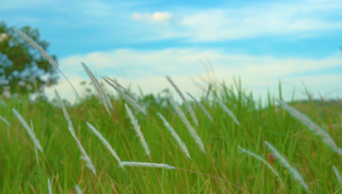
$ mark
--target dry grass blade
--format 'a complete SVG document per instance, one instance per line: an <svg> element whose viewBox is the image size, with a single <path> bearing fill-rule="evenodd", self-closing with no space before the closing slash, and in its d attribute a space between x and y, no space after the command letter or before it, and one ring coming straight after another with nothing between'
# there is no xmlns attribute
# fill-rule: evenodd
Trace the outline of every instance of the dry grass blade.
<svg viewBox="0 0 342 194"><path fill-rule="evenodd" d="M129 161L130 162L123 162L121 163L125 166L135 166L144 167L159 168L172 169L176 169L174 168L176 167L165 164L153 163L151 163L137 162L133 162Z"/></svg>
<svg viewBox="0 0 342 194"><path fill-rule="evenodd" d="M127 113L131 120L132 125L133 125L135 130L137 133L138 137L139 137L142 144L145 150L146 154L150 157L150 150L141 131L137 119L133 116L132 112L127 105L126 103L125 105Z"/></svg>
<svg viewBox="0 0 342 194"><path fill-rule="evenodd" d="M240 151L248 154L254 157L265 164L277 177L282 185L284 189L286 189L283 183L280 178L279 174L273 169L271 165L267 162L260 156L250 151L240 147L240 146L237 147L241 150Z"/></svg>
<svg viewBox="0 0 342 194"><path fill-rule="evenodd" d="M334 166L333 165L333 169L339 183L340 183L340 184L342 188L342 178L338 171L338 169Z"/></svg>
<svg viewBox="0 0 342 194"><path fill-rule="evenodd" d="M113 84L109 82L112 80L109 78L104 78L104 80L118 92L134 107L141 112L146 115L146 112L131 98L126 94L123 92Z"/></svg>
<svg viewBox="0 0 342 194"><path fill-rule="evenodd" d="M106 147L116 159L119 163L119 164L124 170L124 167L121 162L121 160L115 151L110 145L107 140L103 137L97 129L89 123L87 122L88 127L92 130L92 131L100 140Z"/></svg>
<svg viewBox="0 0 342 194"><path fill-rule="evenodd" d="M213 94L213 97L219 104L223 109L226 113L227 112L230 117L233 118L234 122L238 125L240 126L240 124L238 120L237 120L235 116L228 107L224 105L222 101L215 96Z"/></svg>
<svg viewBox="0 0 342 194"><path fill-rule="evenodd" d="M109 106L113 111L114 109L109 98L108 97L105 93L101 85L90 70L89 69L83 62L82 65L86 71L91 80L94 85L95 88L99 94L100 98L108 113L111 115L110 111L108 107Z"/></svg>
<svg viewBox="0 0 342 194"><path fill-rule="evenodd" d="M9 126L11 126L9 122L4 118L1 116L0 115L0 119L4 122Z"/></svg>
<svg viewBox="0 0 342 194"><path fill-rule="evenodd" d="M74 129L71 122L70 117L67 112L65 107L57 91L55 89L55 93L59 101L65 117L67 121L69 126L68 128L76 142L80 150L83 155L81 158L85 161L88 168L96 175L96 171L94 166L90 158L85 151L82 145L78 139L77 137Z"/></svg>
<svg viewBox="0 0 342 194"><path fill-rule="evenodd" d="M214 122L213 119L209 113L201 103L194 98L191 94L187 92L187 93L198 105L204 112L211 121Z"/></svg>
<svg viewBox="0 0 342 194"><path fill-rule="evenodd" d="M306 115L300 112L292 107L289 106L285 103L277 99L277 102L294 117L301 121L304 124L309 128L309 130L315 131L316 133L317 134L323 138L324 142L328 145L335 151L339 154L342 155L342 149L338 147L334 141L326 131L320 127L315 123L309 119Z"/></svg>
<svg viewBox="0 0 342 194"><path fill-rule="evenodd" d="M79 186L79 184L78 186L76 183L75 188L77 194L82 194L83 193Z"/></svg>
<svg viewBox="0 0 342 194"><path fill-rule="evenodd" d="M182 99L185 105L190 113L191 116L196 125L199 126L198 121L191 107L186 100L184 96L181 92L177 86L169 76L166 77L167 79L175 89Z"/></svg>
<svg viewBox="0 0 342 194"><path fill-rule="evenodd" d="M272 146L271 144L266 141L265 142L265 143L272 152L275 157L279 159L283 166L287 168L292 175L305 189L305 190L309 192L309 188L307 184L305 182L301 174L293 167L291 167L291 166L287 160L279 153L277 149Z"/></svg>
<svg viewBox="0 0 342 194"><path fill-rule="evenodd" d="M175 131L174 130L167 120L159 113L156 114L163 120L164 125L170 132L177 142L183 152L187 157L191 159L190 155L186 146Z"/></svg>
<svg viewBox="0 0 342 194"><path fill-rule="evenodd" d="M171 103L174 109L181 119L184 122L188 129L191 135L195 140L195 141L199 146L201 150L205 153L206 153L205 150L204 145L202 141L192 126L176 103L171 98Z"/></svg>
<svg viewBox="0 0 342 194"><path fill-rule="evenodd" d="M36 136L35 135L33 131L22 117L15 109L12 109L14 113L20 122L27 131L29 135L33 141L35 146L38 149L43 153L43 148L42 148L40 143Z"/></svg>

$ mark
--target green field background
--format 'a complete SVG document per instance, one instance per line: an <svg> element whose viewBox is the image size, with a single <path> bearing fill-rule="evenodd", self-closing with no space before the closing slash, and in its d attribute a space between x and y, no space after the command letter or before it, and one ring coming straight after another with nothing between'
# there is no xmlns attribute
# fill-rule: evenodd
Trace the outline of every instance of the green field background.
<svg viewBox="0 0 342 194"><path fill-rule="evenodd" d="M199 122L199 128L194 124L184 104L180 104L183 111L204 143L207 154L203 153L190 135L186 126L172 108L167 97L158 97L151 95L138 95L138 103L147 110L147 116L137 111L118 95L110 96L114 109L110 116L96 95L83 96L82 101L71 106L66 99L65 103L77 136L93 163L97 172L96 176L88 169L85 163L80 157L82 155L68 128L67 122L57 100L50 102L39 100L34 102L23 96L2 101L0 107L0 115L8 121L11 127L0 119L0 193L48 193L47 178L51 180L53 193L76 193L74 186L78 184L84 193L204 193L305 193L304 189L278 160L273 161L271 152L263 142L268 141L300 172L308 185L311 193L334 193L341 187L333 170L333 165L342 172L341 157L318 136L276 103L273 98L283 100L279 83L279 95L268 96L266 109L261 107L261 100L256 100L251 93L245 93L242 89L242 85L240 81L231 86L216 82L207 99L207 93L196 97L214 118L212 123L196 103L187 98ZM326 130L339 147L342 147L342 124L341 105L338 101L323 101L311 99L308 92L308 100L286 102L306 115L313 121ZM124 170L118 166L118 162L87 126L86 121L95 126L107 140L123 161L130 161L163 163L176 167L176 169L164 169L126 166ZM146 154L126 112L125 103L129 105L137 119L151 152L151 160ZM43 153L38 153L38 162L33 142L25 129L13 113L13 108L19 112L28 124L32 122L34 131L43 148ZM183 153L157 114L159 111L175 130L186 145L191 156L191 160ZM267 161L277 170L284 185L284 189L275 175L260 161L245 153L240 153L238 146L249 150L259 155ZM217 96L233 113L242 126L238 126L216 101L212 100L211 95ZM177 94L170 85L172 93L176 96Z"/></svg>

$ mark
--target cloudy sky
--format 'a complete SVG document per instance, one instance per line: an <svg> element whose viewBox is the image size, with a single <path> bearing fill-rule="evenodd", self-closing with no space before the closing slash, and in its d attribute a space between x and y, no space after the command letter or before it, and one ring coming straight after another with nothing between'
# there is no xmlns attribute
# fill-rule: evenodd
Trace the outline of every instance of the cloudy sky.
<svg viewBox="0 0 342 194"><path fill-rule="evenodd" d="M311 0L267 1L257 0L235 1L166 1L162 0L150 1L102 1L78 0L70 1L30 0L32 1L13 0L9 1L0 1L0 20L4 20L7 25L19 28L27 25L39 29L42 38L51 44L48 53L57 55L61 69L74 84L78 90L82 90L79 84L82 80L89 80L81 65L82 61L99 76L115 77L125 86L131 85L132 91L138 91L139 85L145 93L157 92L170 86L164 76L169 75L183 91L188 91L198 96L202 91L192 80L196 80L200 86L207 87L199 77L208 78L206 69L213 69L210 78L220 82L224 81L229 86L233 84L233 76L241 78L243 87L253 92L254 96L265 99L268 87L271 93L277 94L278 79L282 80L285 99L290 99L294 89L298 98L305 98L303 82L317 99L320 93L327 99L340 97L342 89L342 53L340 49L342 45L342 2L338 0ZM65 97L74 98L71 87L66 84L64 78L60 75L60 84L55 87ZM47 94L52 94L53 90L49 89ZM208 68L210 62L212 68Z"/></svg>

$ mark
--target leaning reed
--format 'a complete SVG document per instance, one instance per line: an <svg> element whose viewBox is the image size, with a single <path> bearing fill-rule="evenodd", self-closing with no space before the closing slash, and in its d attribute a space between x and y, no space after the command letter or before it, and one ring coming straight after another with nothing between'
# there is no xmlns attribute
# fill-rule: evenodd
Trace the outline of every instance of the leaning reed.
<svg viewBox="0 0 342 194"><path fill-rule="evenodd" d="M110 116L111 114L109 108L112 110L114 110L114 109L109 98L108 97L105 93L104 90L101 85L98 81L93 74L83 62L82 65L86 71L92 82L95 88L99 94L99 97L106 109Z"/></svg>
<svg viewBox="0 0 342 194"><path fill-rule="evenodd" d="M277 149L273 147L274 146L266 141L265 142L265 143L267 146L272 152L275 157L278 158L283 165L283 166L287 168L294 178L304 187L307 192L309 192L309 188L307 184L305 182L302 175L293 167L291 167L291 166L287 160L281 155Z"/></svg>
<svg viewBox="0 0 342 194"><path fill-rule="evenodd" d="M169 130L171 134L177 142L177 143L183 152L187 157L191 159L190 155L186 146L180 138L176 132L165 118L159 113L156 114L161 118L163 122L165 127Z"/></svg>
<svg viewBox="0 0 342 194"><path fill-rule="evenodd" d="M49 194L53 194L52 190L52 186L49 178L47 179L48 185L48 192Z"/></svg>
<svg viewBox="0 0 342 194"><path fill-rule="evenodd" d="M339 172L338 173L338 169L334 166L333 165L333 169L339 183L342 188L342 178Z"/></svg>
<svg viewBox="0 0 342 194"><path fill-rule="evenodd" d="M209 119L213 122L214 122L212 117L203 105L198 101L189 93L187 91L187 93L198 105L203 111Z"/></svg>
<svg viewBox="0 0 342 194"><path fill-rule="evenodd" d="M136 162L130 162L132 161L126 162L126 161L121 163L125 166L135 166L144 167L159 168L171 169L175 169L175 167L173 166L167 165L167 164L153 163Z"/></svg>
<svg viewBox="0 0 342 194"><path fill-rule="evenodd" d="M239 121L237 119L230 109L226 106L225 106L221 100L216 97L217 96L212 95L213 97L219 104L224 111L227 112L230 117L233 118L234 122L238 125L240 125Z"/></svg>
<svg viewBox="0 0 342 194"><path fill-rule="evenodd" d="M339 154L342 155L342 149L338 147L334 141L326 131L320 127L315 123L308 118L308 116L289 106L285 103L277 99L277 102L294 117L299 120L305 125L307 126L309 130L315 131L317 135L321 136L326 144Z"/></svg>
<svg viewBox="0 0 342 194"><path fill-rule="evenodd" d="M204 145L202 141L192 126L176 103L175 103L173 99L170 99L171 104L173 107L175 111L181 119L184 122L188 129L191 135L194 139L195 141L199 146L201 150L205 153L206 153L205 150Z"/></svg>
<svg viewBox="0 0 342 194"><path fill-rule="evenodd" d="M191 116L196 125L199 126L198 121L191 107L187 101L182 93L177 86L169 76L166 77L167 79L175 89L182 99L185 105L190 113Z"/></svg>
<svg viewBox="0 0 342 194"><path fill-rule="evenodd" d="M79 188L79 184L78 186L76 183L75 188L77 194L82 194L83 193L80 187Z"/></svg>
<svg viewBox="0 0 342 194"><path fill-rule="evenodd" d="M36 136L35 135L33 131L22 117L15 109L12 109L14 113L20 122L26 130L33 141L36 148L40 150L43 154L43 148L42 148L40 143Z"/></svg>
<svg viewBox="0 0 342 194"><path fill-rule="evenodd" d="M76 142L79 148L83 155L81 158L85 161L88 168L96 175L96 171L94 166L90 158L87 154L82 145L78 139L77 137L71 121L70 118L69 114L67 113L66 108L65 108L63 103L57 91L55 89L55 93L59 101L65 117L67 121L69 126L68 128Z"/></svg>
<svg viewBox="0 0 342 194"><path fill-rule="evenodd" d="M116 159L119 163L119 166L123 168L124 170L124 167L121 162L121 160L115 151L110 145L108 142L94 126L87 122L88 123L86 123L91 130L100 140L106 147L110 152Z"/></svg>
<svg viewBox="0 0 342 194"><path fill-rule="evenodd" d="M254 157L265 164L277 177L285 190L285 187L282 181L281 180L279 175L278 172L273 169L273 167L260 156L250 151L240 147L240 146L237 147L241 150L240 151L248 154Z"/></svg>
<svg viewBox="0 0 342 194"><path fill-rule="evenodd" d="M133 99L123 92L113 84L109 82L113 80L109 78L104 78L105 81L118 92L129 102L132 106L142 113L146 115L146 111L141 108L140 105L138 105L136 101L133 100Z"/></svg>
<svg viewBox="0 0 342 194"><path fill-rule="evenodd" d="M125 105L127 113L131 120L132 125L133 125L136 132L145 150L146 154L150 157L150 150L147 144L142 132L141 133L140 127L137 120L134 116L132 112L129 107L128 107L126 103Z"/></svg>
<svg viewBox="0 0 342 194"><path fill-rule="evenodd" d="M4 117L0 116L0 118L2 121L6 123L6 125L11 126L10 124Z"/></svg>

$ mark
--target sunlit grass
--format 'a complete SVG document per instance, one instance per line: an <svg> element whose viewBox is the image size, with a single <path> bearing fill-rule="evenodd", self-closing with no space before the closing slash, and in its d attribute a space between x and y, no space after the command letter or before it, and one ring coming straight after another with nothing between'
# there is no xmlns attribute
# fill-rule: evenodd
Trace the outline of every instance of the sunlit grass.
<svg viewBox="0 0 342 194"><path fill-rule="evenodd" d="M68 124L56 100L53 104L43 101L33 103L24 98L6 100L6 106L1 106L0 115L10 123L0 122L0 156L2 180L0 184L1 193L48 193L47 179L51 180L52 193L66 193L75 192L75 184L85 193L230 193L243 193L243 189L251 193L286 193L305 193L304 189L281 164L277 159L272 162L267 156L271 153L263 142L269 141L302 175L311 193L333 193L341 187L333 169L342 169L341 157L318 136L312 133L299 121L279 106L270 97L267 108L260 110L260 104L242 92L235 94L223 85L216 85L213 91L227 107L231 110L255 143L250 140L246 134L222 108L217 101L203 97L197 99L208 111L213 118L214 124L196 102L189 101L199 122L199 127L194 128L204 144L207 154L201 152L182 121L175 112L170 103L165 107L162 100L157 100L152 96L137 97L137 102L142 105L148 103L147 116L138 111L132 112L138 121L142 132L150 150L151 158L146 154L126 112L125 100L119 97L111 98L114 110L110 116L99 99L91 95L83 98L95 120L94 125L113 148L122 161L161 164L175 167L175 169L149 168L141 166L120 168L119 163L98 137L92 134L85 122L92 120L82 103L66 107L76 135L92 162L97 172L96 176L86 167L86 163L81 160L81 154L68 128ZM37 164L34 145L29 135L13 113L12 108L16 109L25 120L32 120L36 136L44 150L44 154L39 155L39 165ZM315 108L315 102L310 102L312 109L298 109L319 126L328 125L329 118L334 123L340 123L338 113L328 108L330 117L321 117ZM182 151L177 142L165 127L163 122L158 115L158 111L166 119L187 147L191 160ZM239 146L258 154L276 170L286 189L285 190L275 174L264 164L254 158L240 153ZM325 131L333 138L337 145L341 147L342 128L336 127L326 127ZM240 87L236 86L238 91L242 91ZM186 118L192 117L187 113ZM187 110L182 106L182 111Z"/></svg>

